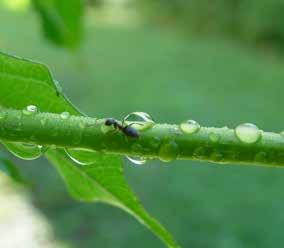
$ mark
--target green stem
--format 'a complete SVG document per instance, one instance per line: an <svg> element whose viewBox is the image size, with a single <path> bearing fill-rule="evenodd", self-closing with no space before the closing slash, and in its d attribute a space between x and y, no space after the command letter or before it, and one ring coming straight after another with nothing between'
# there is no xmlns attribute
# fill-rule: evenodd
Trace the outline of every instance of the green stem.
<svg viewBox="0 0 284 248"><path fill-rule="evenodd" d="M233 163L258 164L280 166L284 166L284 137L279 134L268 132L262 132L262 136L260 140L253 144L247 144L242 142L237 138L233 129L223 128L202 127L199 131L193 134L187 134L182 132L177 125L161 124L157 124L145 131L140 131L140 138L136 138L128 137L121 132L105 126L105 119L97 119L86 117L70 116L64 119L60 114L46 113L36 113L28 115L22 111L16 110L0 110L0 139L8 141L20 142L36 144L47 146L83 148L109 153L142 157L150 159L160 159L164 161L169 161L173 159L188 159L208 161L218 163ZM209 139L213 132L219 139Z"/></svg>

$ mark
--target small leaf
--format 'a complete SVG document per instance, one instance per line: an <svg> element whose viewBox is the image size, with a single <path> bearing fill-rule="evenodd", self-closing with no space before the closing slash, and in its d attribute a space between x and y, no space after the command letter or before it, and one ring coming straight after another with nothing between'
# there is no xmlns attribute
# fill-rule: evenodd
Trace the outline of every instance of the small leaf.
<svg viewBox="0 0 284 248"><path fill-rule="evenodd" d="M169 233L153 218L147 213L128 186L127 183L122 175L123 171L122 161L118 156L97 154L95 163L92 165L86 166L81 166L71 161L62 150L56 149L58 150L49 150L46 155L49 161L53 163L63 178L71 194L79 200L104 202L121 208L135 217L138 221L146 226L166 243L170 247L178 247L177 245Z"/></svg>
<svg viewBox="0 0 284 248"><path fill-rule="evenodd" d="M99 153L95 153L94 158L95 163L87 166L80 166L74 163L66 154L62 149L49 149L46 153L47 158L55 167L59 172L67 185L70 192L75 198L86 201L101 201L119 207L135 217L138 221L146 226L170 247L178 247L171 235L154 219L148 214L139 202L132 191L128 187L123 174L123 165L120 157L112 155L103 155ZM9 108L21 109L30 104L36 105L40 111L58 113L66 111L74 115L80 115L80 112L75 109L58 89L48 69L43 65L26 60L0 54L0 105Z"/></svg>
<svg viewBox="0 0 284 248"><path fill-rule="evenodd" d="M81 40L82 36L82 22L83 8L83 4L82 0L33 0L34 5L40 16L44 33L47 39L60 46L71 48L74 48L78 46Z"/></svg>

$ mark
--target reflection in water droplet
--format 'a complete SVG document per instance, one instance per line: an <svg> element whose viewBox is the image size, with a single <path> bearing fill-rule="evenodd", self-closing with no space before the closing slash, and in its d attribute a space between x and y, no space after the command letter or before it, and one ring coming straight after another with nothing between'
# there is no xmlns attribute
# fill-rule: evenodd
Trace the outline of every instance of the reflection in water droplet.
<svg viewBox="0 0 284 248"><path fill-rule="evenodd" d="M213 142L215 143L219 141L220 137L219 134L212 132L210 133L209 134L209 139Z"/></svg>
<svg viewBox="0 0 284 248"><path fill-rule="evenodd" d="M197 121L192 120L188 120L180 124L180 129L185 133L191 134L195 133L199 131L200 127L199 123L195 122Z"/></svg>
<svg viewBox="0 0 284 248"><path fill-rule="evenodd" d="M143 157L138 157L126 156L127 159L131 162L138 165L142 165L146 163L146 159L142 158Z"/></svg>
<svg viewBox="0 0 284 248"><path fill-rule="evenodd" d="M24 109L22 110L24 111L22 111L24 115L31 115L37 113L38 110L36 106L34 105L29 105Z"/></svg>
<svg viewBox="0 0 284 248"><path fill-rule="evenodd" d="M60 115L61 119L68 119L70 117L70 113L68 112L62 112Z"/></svg>
<svg viewBox="0 0 284 248"><path fill-rule="evenodd" d="M74 162L80 165L91 165L95 163L97 158L97 152L89 150L74 148L66 148L65 151L68 157Z"/></svg>
<svg viewBox="0 0 284 248"><path fill-rule="evenodd" d="M5 147L14 155L19 158L26 160L33 160L39 158L46 150L46 149L39 145L35 145L22 143L14 142L2 142Z"/></svg>
<svg viewBox="0 0 284 248"><path fill-rule="evenodd" d="M173 141L169 141L164 143L160 146L159 152L159 156L161 161L165 162L169 162L176 159L178 155L179 149L177 144Z"/></svg>
<svg viewBox="0 0 284 248"><path fill-rule="evenodd" d="M235 128L235 134L239 140L245 143L247 143L249 144L257 142L261 137L261 132L256 125L249 123L243 123L245 124L241 124Z"/></svg>
<svg viewBox="0 0 284 248"><path fill-rule="evenodd" d="M123 122L129 125L130 123L131 125L131 126L140 131L146 130L152 127L155 123L150 115L146 113L142 112L132 112L124 117Z"/></svg>

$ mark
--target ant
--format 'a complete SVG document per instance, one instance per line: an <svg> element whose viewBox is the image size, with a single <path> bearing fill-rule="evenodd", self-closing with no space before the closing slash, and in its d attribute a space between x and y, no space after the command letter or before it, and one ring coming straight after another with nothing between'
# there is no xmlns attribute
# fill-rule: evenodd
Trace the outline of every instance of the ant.
<svg viewBox="0 0 284 248"><path fill-rule="evenodd" d="M108 126L113 126L114 128L119 130L127 136L129 136L135 138L139 138L139 134L137 130L135 128L131 127L132 124L136 124L134 123L132 123L128 125L124 126L124 119L121 125L116 119L112 118L108 118L107 120L106 118L105 125Z"/></svg>

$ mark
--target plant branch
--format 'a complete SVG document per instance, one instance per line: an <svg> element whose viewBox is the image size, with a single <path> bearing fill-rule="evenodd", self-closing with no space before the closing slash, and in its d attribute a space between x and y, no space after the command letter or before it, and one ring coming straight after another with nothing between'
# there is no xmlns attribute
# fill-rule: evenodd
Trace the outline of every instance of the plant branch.
<svg viewBox="0 0 284 248"><path fill-rule="evenodd" d="M201 127L199 131L193 134L188 134L181 131L178 125L161 124L157 124L145 131L140 131L140 137L136 138L128 137L123 133L110 127L105 126L105 119L98 119L87 117L71 116L49 113L36 113L27 115L25 112L18 110L0 110L0 139L7 141L30 143L47 146L68 147L89 149L102 152L116 154L142 157L148 159L160 159L164 161L170 161L174 159L187 159L200 160L218 163L233 163L258 164L278 166L284 166L284 137L279 134L268 132L262 132L262 137L255 144L247 144L242 142L237 138L233 129L225 128ZM209 139L212 134L219 139Z"/></svg>

